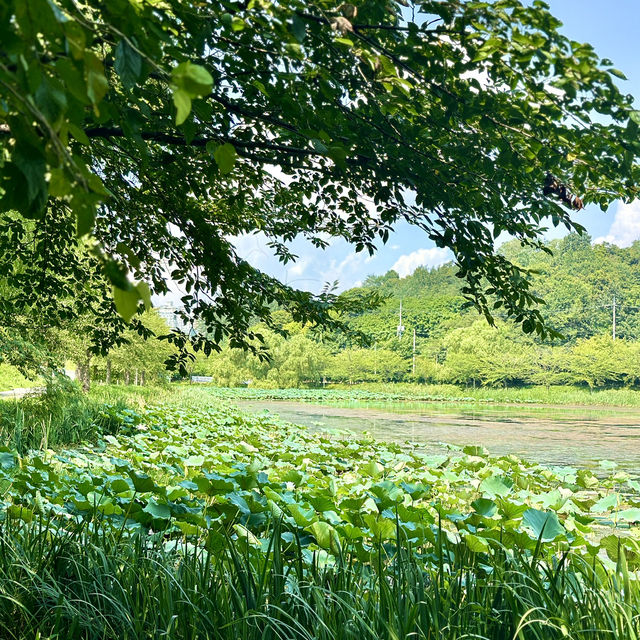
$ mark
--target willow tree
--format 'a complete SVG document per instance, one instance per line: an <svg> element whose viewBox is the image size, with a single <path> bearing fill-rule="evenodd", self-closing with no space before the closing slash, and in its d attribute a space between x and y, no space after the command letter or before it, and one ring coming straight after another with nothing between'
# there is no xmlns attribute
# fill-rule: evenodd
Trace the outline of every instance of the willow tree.
<svg viewBox="0 0 640 640"><path fill-rule="evenodd" d="M288 243L300 235L321 248L333 238L344 238L358 251L375 251L399 221L407 221L454 255L466 296L486 317L499 305L528 332L546 333L526 272L496 253L494 239L503 232L536 247L546 221L580 231L571 217L572 209L636 196L639 115L614 83L622 74L587 45L567 39L546 4L538 0L526 7L521 1L379 0L340 5L330 0L311 2L144 0L5 0L0 7L0 208L33 224L45 248L32 251L33 260L22 259L17 280L11 256L26 251L7 223L2 226L1 272L10 290L17 281L34 283L29 300L19 293L1 308L57 315L53 306L61 279L70 314L78 296L86 309L103 305L106 282L120 316L129 321L153 292L165 293L172 278L186 290L184 316L210 329L198 345L209 350L227 336L233 345L256 346L249 326L259 319L269 324L273 307L289 309L295 321L340 323L338 313L350 304L327 291L317 295L298 291L255 269L234 252L233 237L259 231L283 262L295 259ZM72 224L80 244L66 231Z"/></svg>

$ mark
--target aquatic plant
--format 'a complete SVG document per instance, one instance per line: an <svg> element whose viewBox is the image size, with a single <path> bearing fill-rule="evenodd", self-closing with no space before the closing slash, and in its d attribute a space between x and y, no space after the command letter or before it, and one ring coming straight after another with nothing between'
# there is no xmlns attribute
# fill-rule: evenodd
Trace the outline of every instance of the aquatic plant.
<svg viewBox="0 0 640 640"><path fill-rule="evenodd" d="M384 443L339 432L316 432L266 416L252 416L216 401L209 406L181 399L141 411L105 406L102 417L113 429L94 446L19 455L6 447L0 453L0 480L3 492L0 533L0 621L20 620L20 630L7 637L136 638L460 638L636 637L640 612L637 572L640 567L640 542L635 523L640 521L640 483L606 463L598 475L587 469L549 468L510 456L491 457L481 446L428 454L418 443Z"/></svg>

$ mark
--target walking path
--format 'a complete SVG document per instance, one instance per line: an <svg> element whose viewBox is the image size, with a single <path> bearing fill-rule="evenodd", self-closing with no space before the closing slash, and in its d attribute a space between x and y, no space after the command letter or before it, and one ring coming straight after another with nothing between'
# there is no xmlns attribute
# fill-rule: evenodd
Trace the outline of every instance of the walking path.
<svg viewBox="0 0 640 640"><path fill-rule="evenodd" d="M44 387L33 387L29 388L17 388L10 390L0 392L0 397L11 397L20 398L30 394L35 395L41 394L45 390Z"/></svg>

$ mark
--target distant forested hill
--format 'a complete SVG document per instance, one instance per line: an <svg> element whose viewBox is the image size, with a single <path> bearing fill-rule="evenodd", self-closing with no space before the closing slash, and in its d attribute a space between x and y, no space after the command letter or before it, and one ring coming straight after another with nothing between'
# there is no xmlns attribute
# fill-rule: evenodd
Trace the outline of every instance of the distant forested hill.
<svg viewBox="0 0 640 640"><path fill-rule="evenodd" d="M573 343L578 339L611 332L614 296L616 301L617 336L634 340L640 339L640 241L625 249L610 245L591 245L591 237L572 234L560 240L551 241L547 245L552 255L511 242L502 246L501 252L511 260L536 272L535 292L544 299L543 314L551 327L563 334L560 344ZM369 276L362 287L375 289L391 298L381 307L353 318L353 325L382 340L395 337L401 299L403 308L403 324L411 333L414 328L421 338L437 339L454 328L468 325L479 319L475 309L463 309L464 303L454 265L447 264L435 269L420 267L410 276L401 279L393 270L382 276ZM505 319L499 308L495 312L496 319Z"/></svg>

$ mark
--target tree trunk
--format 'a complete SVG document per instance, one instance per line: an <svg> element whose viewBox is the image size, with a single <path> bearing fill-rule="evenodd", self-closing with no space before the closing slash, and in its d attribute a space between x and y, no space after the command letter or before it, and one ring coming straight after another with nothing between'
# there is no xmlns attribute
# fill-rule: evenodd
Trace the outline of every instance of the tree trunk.
<svg viewBox="0 0 640 640"><path fill-rule="evenodd" d="M124 377L125 385L129 385L130 383L131 378L131 374L129 370L126 370L124 374Z"/></svg>
<svg viewBox="0 0 640 640"><path fill-rule="evenodd" d="M137 386L139 385L139 374L137 368L135 371L134 385Z"/></svg>
<svg viewBox="0 0 640 640"><path fill-rule="evenodd" d="M107 358L106 365L106 372L105 381L107 385L111 384L111 360Z"/></svg>
<svg viewBox="0 0 640 640"><path fill-rule="evenodd" d="M140 375L140 382L141 386L144 386L145 384L146 374L145 376L145 371L143 370Z"/></svg>
<svg viewBox="0 0 640 640"><path fill-rule="evenodd" d="M86 358L85 362L83 366L83 372L84 374L82 382L82 387L84 392L87 393L89 392L91 383L91 372L90 367L92 354L87 350L85 354Z"/></svg>

